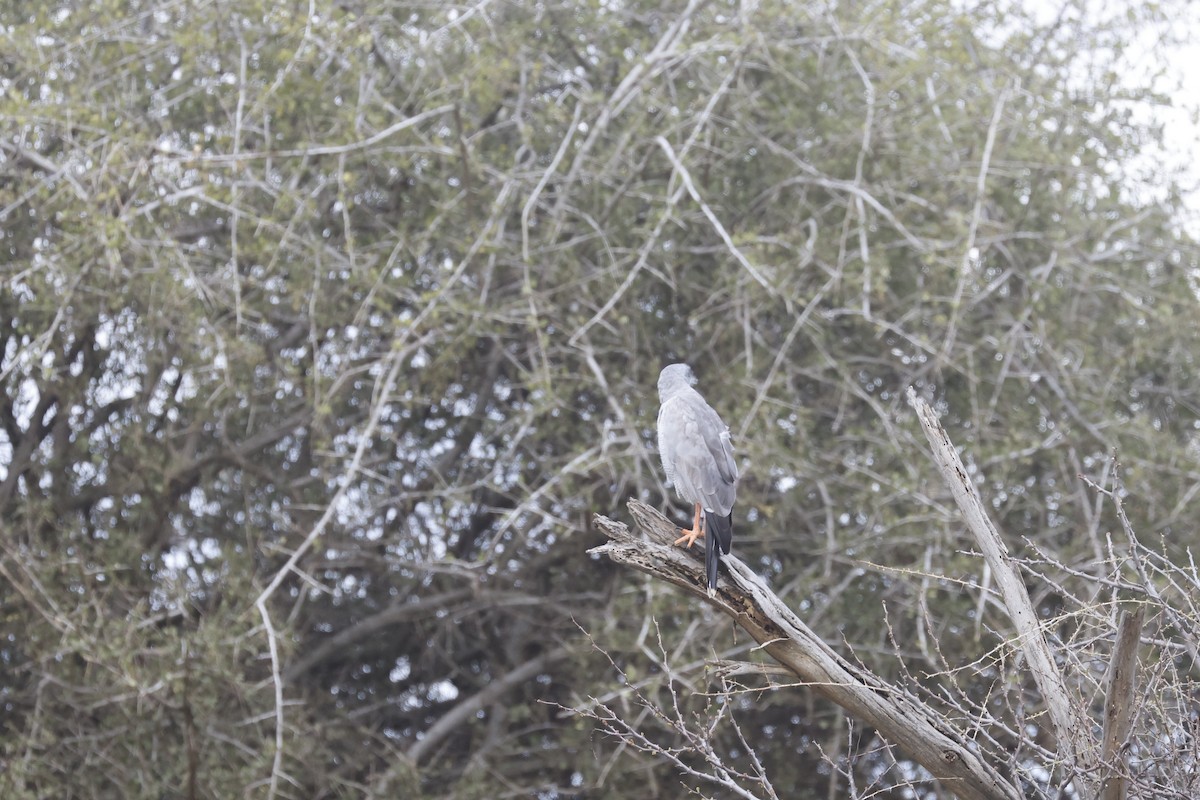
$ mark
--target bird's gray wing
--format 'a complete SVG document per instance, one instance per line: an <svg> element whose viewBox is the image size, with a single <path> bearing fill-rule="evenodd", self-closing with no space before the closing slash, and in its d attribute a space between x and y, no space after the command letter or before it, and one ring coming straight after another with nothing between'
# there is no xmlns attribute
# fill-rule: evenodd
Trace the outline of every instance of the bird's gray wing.
<svg viewBox="0 0 1200 800"><path fill-rule="evenodd" d="M672 451L673 481L683 497L723 516L731 514L736 494L737 471L727 428L713 409L695 392L689 392L672 399L663 409L667 424L665 433L660 426L660 439L666 438L668 446Z"/></svg>
<svg viewBox="0 0 1200 800"><path fill-rule="evenodd" d="M705 403L705 411L708 418L707 424L702 423L705 429L705 439L717 468L720 477L727 485L735 487L738 479L738 472L732 446L730 431L714 410ZM710 432L716 430L715 436Z"/></svg>

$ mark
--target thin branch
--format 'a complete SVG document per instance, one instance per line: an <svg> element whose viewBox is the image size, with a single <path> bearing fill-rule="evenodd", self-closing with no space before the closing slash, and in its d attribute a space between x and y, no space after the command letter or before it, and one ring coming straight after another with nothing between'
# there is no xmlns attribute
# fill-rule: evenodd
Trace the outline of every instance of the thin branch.
<svg viewBox="0 0 1200 800"><path fill-rule="evenodd" d="M773 296L780 296L777 291L739 249L719 219L699 193L692 180L690 173L677 156L669 142L662 136L657 136L655 140L671 162L674 169L680 176L690 196L700 207L703 213L722 240L731 254L754 279ZM791 299L785 296L783 298L789 314L793 313Z"/></svg>
<svg viewBox="0 0 1200 800"><path fill-rule="evenodd" d="M997 133L1009 92L1006 87L997 99L992 118L988 129L976 184L976 196L966 242L961 261L959 278L951 309L951 314L941 353L943 357L948 356L955 341L958 318L965 288L972 266L972 254L976 245L977 232L982 216L983 205L986 189L986 182L990 167L990 163Z"/></svg>
<svg viewBox="0 0 1200 800"><path fill-rule="evenodd" d="M68 182L74 190L77 198L85 202L91 201L88 193L71 172L73 165L69 162L63 165L59 165L37 152L7 141L0 143L0 148L8 152L18 159L23 160L49 174L43 185L51 184L61 178ZM0 219L34 193L41 188L41 184L33 187L16 203L6 208L0 214Z"/></svg>
<svg viewBox="0 0 1200 800"><path fill-rule="evenodd" d="M406 346L409 340L428 316L434 312L451 289L461 278L498 223L498 218L506 207L514 185L510 181L504 185L492 206L492 212L487 223L460 262L438 291L402 332L393 344L388 372L376 389L367 423L358 439L358 443L350 464L340 480L337 491L326 507L324 512L300 545L256 600L256 604L270 597L326 528L361 469L367 447L393 394L399 374L409 352L415 345Z"/></svg>
<svg viewBox="0 0 1200 800"><path fill-rule="evenodd" d="M577 150L571 166L562 182L567 187L574 185L587 157L610 123L641 91L642 82L655 74L665 66L675 51L676 44L687 34L692 17L707 0L690 0L685 9L673 16L673 20L653 47L644 58L633 66L610 95L607 102L589 127L589 133ZM571 192L562 190L552 215L552 219L560 220ZM549 239L557 239L556 232Z"/></svg>
<svg viewBox="0 0 1200 800"><path fill-rule="evenodd" d="M1115 465L1112 472L1113 490L1106 490L1085 476L1080 476L1086 484L1098 492L1108 496L1113 503L1127 540L1129 558L1139 578L1141 591L1151 598L1155 605L1162 608L1167 617L1175 627L1194 664L1200 664L1200 651L1194 636L1190 635L1191 627L1176 608L1162 594L1147 568L1145 550L1136 535L1125 509L1123 500L1124 488L1120 478L1121 471L1119 465Z"/></svg>
<svg viewBox="0 0 1200 800"><path fill-rule="evenodd" d="M472 595L472 589L460 589L441 593L412 602L400 602L367 617L351 627L345 628L329 638L322 640L301 658L290 665L284 673L285 682L292 683L319 664L340 653L344 653L359 642L387 628L424 615L430 615Z"/></svg>
<svg viewBox="0 0 1200 800"><path fill-rule="evenodd" d="M546 169L523 206L521 216L522 250L523 261L527 264L531 261L529 249L529 231L531 214L542 192L557 170L570 145L579 126L583 108L583 102L577 102L574 109L573 118L550 164Z"/></svg>
<svg viewBox="0 0 1200 800"><path fill-rule="evenodd" d="M359 437L355 452L334 496L327 505L322 515L301 544L292 554L255 601L258 606L269 598L282 583L320 536L341 506L342 499L354 485L354 480L362 469L362 463L368 445L371 441L383 412L391 397L404 359L405 350L397 349L392 352L390 368L380 385L367 423Z"/></svg>
<svg viewBox="0 0 1200 800"><path fill-rule="evenodd" d="M272 680L274 689L274 710L275 724L274 751L267 800L274 800L278 790L279 780L282 773L282 763L284 747L283 684L279 666L280 662L277 643L277 636L265 604L266 594L257 599L255 604L259 611L266 631L270 655Z"/></svg>
<svg viewBox="0 0 1200 800"><path fill-rule="evenodd" d="M339 145L327 145L279 151L264 151L236 153L203 154L199 155L188 152L172 152L173 156L180 160L192 163L196 162L209 164L224 163L240 164L246 161L279 158L309 157L327 155L340 155L367 149L399 132L432 118L454 110L454 104L445 104L407 118L362 140Z"/></svg>
<svg viewBox="0 0 1200 800"><path fill-rule="evenodd" d="M421 738L409 747L406 754L411 763L416 764L438 744L482 709L492 704L505 694L520 684L535 677L554 661L568 654L567 647L561 647L529 660L505 674L489 682L483 689L460 702L437 720Z"/></svg>
<svg viewBox="0 0 1200 800"><path fill-rule="evenodd" d="M576 346L579 339L586 334L589 329L607 316L631 286L646 264L651 253L656 246L666 225L673 219L673 211L685 190L685 186L681 185L671 190L669 181L668 186L669 192L654 229L639 249L638 258L633 268L629 269L625 278L601 309L594 314L586 323L573 333L569 340L569 345ZM707 102L680 151L681 160L689 152L704 131L719 100L724 97L738 72L736 63L727 73L723 81Z"/></svg>

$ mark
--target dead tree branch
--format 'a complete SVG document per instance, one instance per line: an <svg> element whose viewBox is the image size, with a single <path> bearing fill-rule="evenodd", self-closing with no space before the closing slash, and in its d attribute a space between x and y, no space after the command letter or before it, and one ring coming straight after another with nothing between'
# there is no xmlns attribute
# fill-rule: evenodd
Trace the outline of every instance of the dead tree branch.
<svg viewBox="0 0 1200 800"><path fill-rule="evenodd" d="M1123 611L1120 617L1115 645L1108 676L1102 739L1102 756L1107 775L1102 786L1099 800L1123 800L1127 796L1129 780L1124 749L1131 730L1135 701L1135 683L1137 655L1145 613L1144 606L1132 611Z"/></svg>
<svg viewBox="0 0 1200 800"><path fill-rule="evenodd" d="M1058 742L1059 754L1069 767L1075 767L1077 786L1085 796L1092 794L1085 786L1091 782L1081 759L1088 760L1095 750L1095 744L1090 734L1091 726L1081 711L1082 701L1070 693L1045 636L1018 567L990 517L953 443L928 404L910 386L906 397L914 409L932 449L934 460L950 489L974 538L994 576L1009 617L1015 627L1019 646L1027 660L1034 679L1045 701Z"/></svg>
<svg viewBox="0 0 1200 800"><path fill-rule="evenodd" d="M611 540L591 551L670 583L727 614L762 645L763 650L815 691L840 706L902 749L963 800L1019 800L1021 793L1011 781L993 768L968 740L969 732L958 730L934 710L916 698L839 655L802 622L766 584L736 557L721 558L728 570L714 598L708 599L701 561L671 544L677 535L677 527L648 505L632 499L627 505L636 522L637 533L622 523L597 515L597 528Z"/></svg>

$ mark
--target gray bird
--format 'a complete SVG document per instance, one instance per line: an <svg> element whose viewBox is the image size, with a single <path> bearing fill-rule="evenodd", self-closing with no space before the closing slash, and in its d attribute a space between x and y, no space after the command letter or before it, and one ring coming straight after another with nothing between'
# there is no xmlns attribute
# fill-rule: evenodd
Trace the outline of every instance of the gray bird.
<svg viewBox="0 0 1200 800"><path fill-rule="evenodd" d="M660 454L664 470L679 496L694 504L693 528L680 531L683 535L674 543L690 547L700 537L705 537L705 561L709 596L715 595L720 553L729 554L732 541L732 510L735 500L738 471L734 460L729 431L716 412L692 386L698 381L687 364L671 364L661 371L658 384L661 405L657 423Z"/></svg>

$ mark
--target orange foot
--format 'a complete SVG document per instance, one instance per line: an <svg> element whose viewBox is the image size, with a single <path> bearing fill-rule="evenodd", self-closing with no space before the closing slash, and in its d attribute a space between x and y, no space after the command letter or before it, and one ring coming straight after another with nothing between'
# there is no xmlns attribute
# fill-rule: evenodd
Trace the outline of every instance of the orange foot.
<svg viewBox="0 0 1200 800"><path fill-rule="evenodd" d="M690 530L680 529L682 536L673 543L678 546L686 541L685 547L689 547L693 545L697 539L704 536L704 532L701 527L701 505L697 503L693 505L695 506L693 526Z"/></svg>

